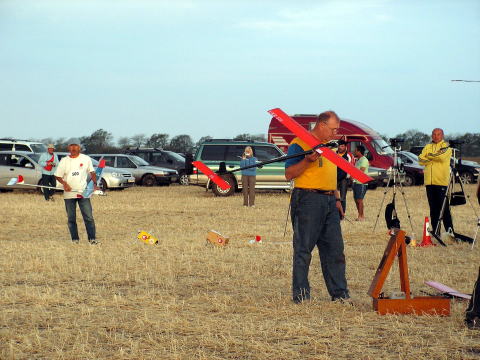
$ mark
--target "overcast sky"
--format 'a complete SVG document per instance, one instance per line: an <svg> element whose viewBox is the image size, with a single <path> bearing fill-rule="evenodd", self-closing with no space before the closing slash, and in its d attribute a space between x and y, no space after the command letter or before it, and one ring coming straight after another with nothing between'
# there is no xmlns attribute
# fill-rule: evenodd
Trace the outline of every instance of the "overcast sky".
<svg viewBox="0 0 480 360"><path fill-rule="evenodd" d="M288 113L317 113L329 109L335 110L341 117L360 121L389 137L413 128L428 133L435 127L443 127L447 133L480 132L480 83L451 82L452 79L480 80L480 0L386 1L250 1L60 0L0 0L0 137L9 136L24 138L67 137L88 135L100 128L110 131L116 138L142 133L190 134L195 140L202 136L231 137L241 133L266 134L270 120L266 110L279 106Z"/></svg>

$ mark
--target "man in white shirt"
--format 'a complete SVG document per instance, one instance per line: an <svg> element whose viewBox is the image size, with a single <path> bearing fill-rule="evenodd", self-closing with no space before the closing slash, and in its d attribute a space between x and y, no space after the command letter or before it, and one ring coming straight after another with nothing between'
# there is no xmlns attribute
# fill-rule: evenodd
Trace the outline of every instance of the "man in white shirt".
<svg viewBox="0 0 480 360"><path fill-rule="evenodd" d="M55 177L64 186L64 198L68 220L68 226L72 241L78 244L79 238L76 220L76 204L78 203L86 228L88 237L88 241L92 244L97 244L95 224L93 216L91 203L89 198L83 198L81 194L86 187L88 178L90 176L95 185L97 181L95 171L90 157L80 153L80 140L74 139L70 141L68 148L70 155L62 158L55 172ZM94 189L98 189L96 185Z"/></svg>

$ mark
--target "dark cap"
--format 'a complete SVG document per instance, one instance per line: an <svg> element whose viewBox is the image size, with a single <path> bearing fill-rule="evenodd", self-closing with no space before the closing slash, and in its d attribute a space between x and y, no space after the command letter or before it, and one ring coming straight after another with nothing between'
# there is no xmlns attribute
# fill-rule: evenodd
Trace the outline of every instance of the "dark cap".
<svg viewBox="0 0 480 360"><path fill-rule="evenodd" d="M341 139L337 141L337 144L340 145L346 145L347 143L345 140Z"/></svg>

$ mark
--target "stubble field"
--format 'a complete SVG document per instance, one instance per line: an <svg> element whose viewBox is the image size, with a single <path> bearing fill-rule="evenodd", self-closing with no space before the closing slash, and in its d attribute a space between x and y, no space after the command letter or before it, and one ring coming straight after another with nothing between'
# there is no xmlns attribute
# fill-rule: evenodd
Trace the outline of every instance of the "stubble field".
<svg viewBox="0 0 480 360"><path fill-rule="evenodd" d="M216 198L199 187L171 187L135 188L92 199L100 245L88 246L83 221L79 215L80 245L72 244L69 238L63 201L60 194L55 195L55 202L46 202L35 192L0 193L0 359L351 359L480 359L480 332L469 330L462 324L466 302L452 301L452 314L448 317L424 316L381 316L372 311L372 302L367 292L388 240L382 211L376 232L372 230L384 192L380 189L366 193L366 222L343 222L349 286L355 306L331 303L325 288L316 251L310 269L312 301L299 305L291 303L291 225L287 226L287 235L283 237L289 194L277 192L257 193L257 208L243 208L241 197ZM411 285L414 295L435 292L422 283L427 280L439 281L464 292L471 293L480 261L480 243L473 250L467 244L452 244L447 247L408 248L408 259ZM404 189L417 236L421 240L423 220L429 213L423 186ZM458 232L472 236L478 224L470 205L454 208L454 221ZM205 246L206 231L214 229L230 238L230 244L224 249ZM150 231L161 240L157 246L143 244L135 238L138 230ZM399 273L395 265L384 287L386 295L399 289ZM403 203L398 193L397 207L403 228L411 233ZM356 213L350 191L347 202L347 217L354 220ZM255 235L262 235L263 244L248 245ZM468 185L465 190L474 198L475 185Z"/></svg>

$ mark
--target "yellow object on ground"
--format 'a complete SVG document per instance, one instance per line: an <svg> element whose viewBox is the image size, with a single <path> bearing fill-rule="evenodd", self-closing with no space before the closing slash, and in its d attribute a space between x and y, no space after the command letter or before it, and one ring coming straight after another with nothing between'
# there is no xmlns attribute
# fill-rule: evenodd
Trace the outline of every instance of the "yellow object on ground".
<svg viewBox="0 0 480 360"><path fill-rule="evenodd" d="M137 239L142 241L147 244L151 244L153 245L158 244L158 239L152 235L145 231L139 231L137 235Z"/></svg>

